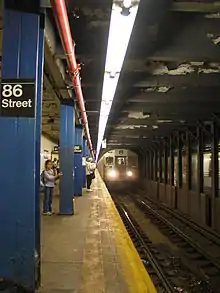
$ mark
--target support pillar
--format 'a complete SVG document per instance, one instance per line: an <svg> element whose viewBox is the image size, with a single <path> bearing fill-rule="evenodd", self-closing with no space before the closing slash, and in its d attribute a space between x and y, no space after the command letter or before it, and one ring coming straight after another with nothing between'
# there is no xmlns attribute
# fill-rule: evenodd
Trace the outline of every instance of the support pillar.
<svg viewBox="0 0 220 293"><path fill-rule="evenodd" d="M164 183L167 184L168 182L168 153L166 141L165 140L164 147Z"/></svg>
<svg viewBox="0 0 220 293"><path fill-rule="evenodd" d="M75 127L75 146L74 151L74 175L75 179L74 194L76 196L82 196L83 180L83 175L82 156L83 142L82 129L83 131L82 126L79 125Z"/></svg>
<svg viewBox="0 0 220 293"><path fill-rule="evenodd" d="M40 285L41 280L40 276L41 258L41 232L40 234L41 229L40 208L40 179L41 167L40 169L41 161L40 157L41 149L41 145L42 123L42 107L43 85L44 59L44 31L45 23L44 14L42 14L40 18L39 42L38 58L37 89L36 112L36 138L35 142L36 142L35 156L36 160L35 165L36 163L35 170L35 200L36 208L35 213L36 237L35 241L36 245L36 252L38 256L39 261L37 267L38 267L35 279L37 283L36 285L37 289Z"/></svg>
<svg viewBox="0 0 220 293"><path fill-rule="evenodd" d="M31 291L34 291L39 280L39 262L37 249L38 251L40 247L39 204L39 174L40 150L39 152L40 135L42 90L42 74L44 50L43 45L44 41L43 34L43 27L40 29L40 15L33 13L33 14L4 9L4 27L3 44L2 67L2 83L7 79L11 88L23 81L20 92L12 91L10 97L14 100L18 99L22 101L26 100L28 104L28 109L23 107L11 109L9 107L6 109L1 107L0 126L0 159L1 163L0 176L0 188L1 192L0 207L0 233L1 237L0 260L0 278L3 277L10 279ZM1 104L2 102L4 89L2 85L1 94ZM14 79L14 84L9 81ZM33 115L28 112L33 110Z"/></svg>
<svg viewBox="0 0 220 293"><path fill-rule="evenodd" d="M172 135L170 138L170 171L169 169L170 175L170 185L173 186L174 186L174 140Z"/></svg>
<svg viewBox="0 0 220 293"><path fill-rule="evenodd" d="M186 167L186 183L188 191L191 190L192 186L192 153L191 140L191 136L189 132L187 130L186 135Z"/></svg>
<svg viewBox="0 0 220 293"><path fill-rule="evenodd" d="M203 162L203 133L201 128L199 126L197 129L197 163L198 161L197 170L197 193L199 194L203 193L204 187L204 174L203 169L204 171Z"/></svg>
<svg viewBox="0 0 220 293"><path fill-rule="evenodd" d="M67 100L66 102L62 102L60 106L60 150L59 154L60 158L60 168L63 173L63 175L60 180L60 196L59 209L59 213L63 215L73 215L74 213L74 153L75 129L75 117L74 102L71 100Z"/></svg>
<svg viewBox="0 0 220 293"><path fill-rule="evenodd" d="M161 145L159 148L159 182L162 183L163 181L163 151Z"/></svg>
<svg viewBox="0 0 220 293"><path fill-rule="evenodd" d="M147 177L147 156L146 151L143 156L144 156L144 179L148 178Z"/></svg>
<svg viewBox="0 0 220 293"><path fill-rule="evenodd" d="M218 152L219 134L219 130L217 125L215 121L213 121L212 126L212 150L211 159L212 169L211 167L212 173L212 188L211 203L211 207L212 213L211 211L212 218L211 216L212 224L213 228L215 228L215 211L216 197L220 196L219 195L219 169Z"/></svg>
<svg viewBox="0 0 220 293"><path fill-rule="evenodd" d="M149 149L149 180L152 181L153 179L153 160L152 151L153 150Z"/></svg>
<svg viewBox="0 0 220 293"><path fill-rule="evenodd" d="M139 177L142 181L144 179L146 175L145 176L146 172L146 158L145 154L141 153L139 153L138 157L139 173Z"/></svg>
<svg viewBox="0 0 220 293"><path fill-rule="evenodd" d="M83 171L83 187L86 188L86 165L87 149L87 141L85 137L83 137L83 160L82 165L83 169L82 173Z"/></svg>
<svg viewBox="0 0 220 293"><path fill-rule="evenodd" d="M178 148L177 152L178 160L178 177L177 184L180 189L182 186L182 179L183 171L182 156L182 146L183 148L181 136L182 135L178 134Z"/></svg>
<svg viewBox="0 0 220 293"><path fill-rule="evenodd" d="M149 181L150 179L150 152L148 148L147 152L147 156L146 159L147 157L146 166L146 177Z"/></svg>
<svg viewBox="0 0 220 293"><path fill-rule="evenodd" d="M157 179L158 164L158 155L157 150L154 150L153 153L153 159L154 157L153 162L153 181L157 182L158 178Z"/></svg>

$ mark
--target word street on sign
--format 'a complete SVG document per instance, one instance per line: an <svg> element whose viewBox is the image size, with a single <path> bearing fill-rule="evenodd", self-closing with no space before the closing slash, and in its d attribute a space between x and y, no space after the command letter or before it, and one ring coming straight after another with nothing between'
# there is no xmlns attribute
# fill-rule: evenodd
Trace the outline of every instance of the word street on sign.
<svg viewBox="0 0 220 293"><path fill-rule="evenodd" d="M0 105L0 116L9 117L35 117L35 84L34 80L28 80L13 79L9 80L2 80L1 84Z"/></svg>

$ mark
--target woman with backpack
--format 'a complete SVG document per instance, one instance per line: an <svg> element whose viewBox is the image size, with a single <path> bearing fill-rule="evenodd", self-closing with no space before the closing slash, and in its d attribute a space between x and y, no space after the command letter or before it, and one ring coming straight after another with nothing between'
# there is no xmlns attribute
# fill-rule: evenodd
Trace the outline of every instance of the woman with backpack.
<svg viewBox="0 0 220 293"><path fill-rule="evenodd" d="M63 174L60 172L54 176L53 163L51 160L47 160L45 163L45 169L42 173L41 176L41 180L44 186L44 194L43 213L45 215L51 215L52 213L52 203L54 190L55 182L56 180L60 179L60 178Z"/></svg>

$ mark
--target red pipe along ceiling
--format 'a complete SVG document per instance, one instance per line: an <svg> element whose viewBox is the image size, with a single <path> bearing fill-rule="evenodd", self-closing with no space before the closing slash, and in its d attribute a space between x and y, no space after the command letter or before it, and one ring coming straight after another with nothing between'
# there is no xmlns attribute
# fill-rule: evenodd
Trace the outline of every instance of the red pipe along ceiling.
<svg viewBox="0 0 220 293"><path fill-rule="evenodd" d="M66 7L65 0L50 0L59 33L64 51L65 51L66 56L70 74L74 84L74 88L79 105L82 116L89 148L93 156L94 156L93 152L93 148L89 129L87 116L85 106L81 85L79 71L80 67L76 61L74 43L72 39L69 22Z"/></svg>

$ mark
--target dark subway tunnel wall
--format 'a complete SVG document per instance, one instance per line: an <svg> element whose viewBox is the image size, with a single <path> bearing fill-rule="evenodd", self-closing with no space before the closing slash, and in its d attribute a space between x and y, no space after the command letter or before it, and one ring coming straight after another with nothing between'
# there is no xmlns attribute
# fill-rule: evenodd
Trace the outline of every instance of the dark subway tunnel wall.
<svg viewBox="0 0 220 293"><path fill-rule="evenodd" d="M219 154L220 150L219 135L219 126L220 120L213 118L209 125L200 124L192 130L186 129L185 131L175 132L166 139L161 139L160 143L152 144L140 158L140 170L142 182L142 187L147 195L155 200L163 203L171 208L179 211L188 216L201 225L208 226L220 232L220 201L219 178Z"/></svg>

